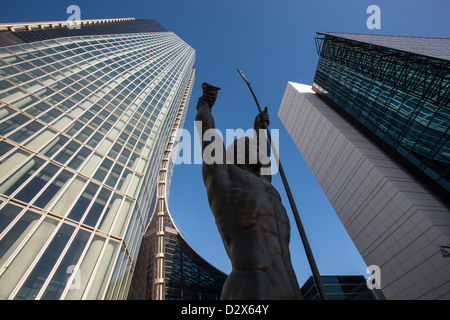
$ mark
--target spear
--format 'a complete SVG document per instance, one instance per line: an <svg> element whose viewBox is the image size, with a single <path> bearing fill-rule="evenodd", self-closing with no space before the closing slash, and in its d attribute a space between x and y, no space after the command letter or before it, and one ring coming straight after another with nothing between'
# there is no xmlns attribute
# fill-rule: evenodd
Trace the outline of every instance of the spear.
<svg viewBox="0 0 450 320"><path fill-rule="evenodd" d="M293 197L283 168L276 150L271 144L271 137L265 122L263 125L267 135L268 142L272 149L275 158L277 162L281 178L286 191L289 202L297 225L307 258L320 296L321 300L328 300L314 257L302 223ZM247 80L245 76L241 70L237 69L238 72L246 83L256 103L259 112L261 113L261 108L259 103L251 87L251 83Z"/></svg>

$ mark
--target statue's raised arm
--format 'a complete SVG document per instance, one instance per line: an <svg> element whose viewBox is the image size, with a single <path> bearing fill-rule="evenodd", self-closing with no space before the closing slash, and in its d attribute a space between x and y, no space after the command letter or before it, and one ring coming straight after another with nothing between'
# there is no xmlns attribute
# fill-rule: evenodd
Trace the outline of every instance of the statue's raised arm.
<svg viewBox="0 0 450 320"><path fill-rule="evenodd" d="M215 122L211 110L216 100L218 91L221 89L204 82L202 84L203 94L199 99L196 107L197 113L195 120L197 129L200 137L200 141L202 149L202 156L206 164L212 164L213 161L218 160L221 164L225 163L225 147L223 141L218 134L214 134L215 126ZM215 152L221 152L220 160L215 157ZM209 153L205 155L205 150L211 149Z"/></svg>

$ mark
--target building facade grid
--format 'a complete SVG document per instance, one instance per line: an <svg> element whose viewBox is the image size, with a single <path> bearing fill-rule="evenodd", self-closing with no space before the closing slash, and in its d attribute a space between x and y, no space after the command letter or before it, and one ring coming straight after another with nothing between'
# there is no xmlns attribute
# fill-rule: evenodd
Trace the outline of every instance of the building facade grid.
<svg viewBox="0 0 450 320"><path fill-rule="evenodd" d="M2 299L76 299L121 298L126 297L141 238L150 217L149 208L152 199L159 163L154 164L163 151L170 133L165 127L171 127L185 90L194 61L194 50L171 32L139 34L103 35L62 38L0 48L0 289Z"/></svg>

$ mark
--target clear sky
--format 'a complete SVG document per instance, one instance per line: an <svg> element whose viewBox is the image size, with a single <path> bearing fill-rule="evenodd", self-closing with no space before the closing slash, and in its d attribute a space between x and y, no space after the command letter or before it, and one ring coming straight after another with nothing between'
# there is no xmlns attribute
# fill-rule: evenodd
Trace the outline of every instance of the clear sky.
<svg viewBox="0 0 450 320"><path fill-rule="evenodd" d="M369 0L276 0L115 0L103 1L97 0L11 1L1 0L0 22L13 22L67 20L66 8L72 4L79 5L82 19L132 17L139 19L155 19L168 29L176 34L196 50L196 79L186 120L185 127L194 136L195 105L201 94L201 82L208 82L222 88L212 112L216 120L216 127L223 131L235 128L247 129L252 127L257 110L248 88L238 74L236 68L242 69L252 85L261 105L268 106L271 122L270 129L280 129L280 156L320 272L324 275L367 275L366 266L320 187L278 117L277 112L288 81L312 84L318 59L314 42L315 33L320 31L413 36L450 37L450 0L385 0L381 1ZM171 186L169 207L176 224L189 244L208 261L225 272L231 272L231 266L224 249L208 204L202 179L200 164L182 164L175 167ZM278 173L273 179L273 183L280 193L291 220L291 255L300 286L304 283L311 274L280 178ZM367 29L366 22L370 15L365 12L369 5L378 5L381 10L381 29Z"/></svg>

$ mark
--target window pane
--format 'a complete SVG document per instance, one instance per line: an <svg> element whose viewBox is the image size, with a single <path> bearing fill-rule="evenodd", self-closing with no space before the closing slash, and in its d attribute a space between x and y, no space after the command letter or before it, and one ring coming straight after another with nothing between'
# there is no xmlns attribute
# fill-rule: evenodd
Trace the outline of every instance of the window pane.
<svg viewBox="0 0 450 320"><path fill-rule="evenodd" d="M9 133L13 130L30 120L30 118L22 114L18 114L13 117L0 123L0 135L6 136ZM3 109L6 110L8 109Z"/></svg>
<svg viewBox="0 0 450 320"><path fill-rule="evenodd" d="M99 187L98 185L92 182L90 182L75 204L68 216L68 218L72 219L76 221L80 221L82 217L85 213L87 208L92 200Z"/></svg>
<svg viewBox="0 0 450 320"><path fill-rule="evenodd" d="M63 164L65 164L70 157L79 149L81 145L78 143L74 141L70 141L68 145L63 148L53 159Z"/></svg>
<svg viewBox="0 0 450 320"><path fill-rule="evenodd" d="M71 205L74 200L80 192L85 184L86 180L82 178L77 176L71 183L62 195L51 211L62 216L64 216L66 212Z"/></svg>
<svg viewBox="0 0 450 320"><path fill-rule="evenodd" d="M105 183L111 187L114 188L115 185L124 167L119 164L115 164L108 178Z"/></svg>
<svg viewBox="0 0 450 320"><path fill-rule="evenodd" d="M78 168L84 161L92 152L92 150L83 146L74 158L69 162L68 166L75 170L79 169Z"/></svg>
<svg viewBox="0 0 450 320"><path fill-rule="evenodd" d="M11 104L18 109L24 109L28 106L40 100L38 100L38 99L33 96L27 96Z"/></svg>
<svg viewBox="0 0 450 320"><path fill-rule="evenodd" d="M35 172L43 165L44 161L40 158L34 157L23 165L20 169L15 172L7 179L0 185L0 193L7 195L9 195L15 191L19 187Z"/></svg>
<svg viewBox="0 0 450 320"><path fill-rule="evenodd" d="M121 247L120 243L110 239L106 246L103 256L97 270L95 278L92 283L88 294L85 298L89 300L92 299L101 299L104 292L108 285L106 281L109 277L115 265L117 253L120 247Z"/></svg>
<svg viewBox="0 0 450 320"><path fill-rule="evenodd" d="M42 131L34 138L25 144L23 145L26 146L26 147L36 151L40 150L43 146L50 142L53 138L54 139L57 134L58 133L50 129L47 128Z"/></svg>
<svg viewBox="0 0 450 320"><path fill-rule="evenodd" d="M29 211L27 211L14 225L8 232L0 241L0 265L2 265L9 257L12 252L17 248L20 243L31 230L32 228L41 216L36 213Z"/></svg>
<svg viewBox="0 0 450 320"><path fill-rule="evenodd" d="M0 214L0 233L2 233L11 222L23 209L22 207L16 206L12 204L8 203L1 209Z"/></svg>
<svg viewBox="0 0 450 320"><path fill-rule="evenodd" d="M27 124L11 135L8 138L18 143L20 143L24 140L28 138L41 129L44 125L41 124L36 121L34 121Z"/></svg>
<svg viewBox="0 0 450 320"><path fill-rule="evenodd" d="M100 225L99 229L103 231L108 233L121 204L123 197L117 194L114 194L109 203L107 208L104 213Z"/></svg>
<svg viewBox="0 0 450 320"><path fill-rule="evenodd" d="M30 107L26 110L27 113L35 117L39 115L47 110L52 107L50 105L44 102L40 102Z"/></svg>
<svg viewBox="0 0 450 320"><path fill-rule="evenodd" d="M104 180L107 174L111 168L113 163L110 159L105 158L94 176L94 179L96 179L101 182Z"/></svg>
<svg viewBox="0 0 450 320"><path fill-rule="evenodd" d="M70 180L73 175L72 173L66 170L63 170L58 176L46 189L33 204L34 205L41 208L47 209L47 205L52 203L60 189Z"/></svg>
<svg viewBox="0 0 450 320"><path fill-rule="evenodd" d="M77 263L86 244L90 236L90 233L82 229L80 229L71 244L69 248L56 271L55 272L43 295L40 299L49 300L54 300L59 299L60 296L67 284L67 281L71 275L71 271Z"/></svg>
<svg viewBox="0 0 450 320"><path fill-rule="evenodd" d="M75 290L69 290L64 298L69 300L76 299L80 299L82 296L90 278L93 270L105 241L105 238L96 235L92 241L86 254L84 257L79 269L79 272L81 276L79 280L79 289Z"/></svg>
<svg viewBox="0 0 450 320"><path fill-rule="evenodd" d="M102 159L102 157L96 153L93 153L89 160L86 163L83 167L81 171L84 174L88 176L92 176L91 175L96 169L98 165Z"/></svg>
<svg viewBox="0 0 450 320"><path fill-rule="evenodd" d="M111 191L103 187L96 199L83 223L90 226L95 227L100 216L102 212L105 208L109 197L110 197Z"/></svg>
<svg viewBox="0 0 450 320"><path fill-rule="evenodd" d="M76 137L76 139L84 143L89 136L93 133L93 130L88 127L85 127Z"/></svg>
<svg viewBox="0 0 450 320"><path fill-rule="evenodd" d="M60 169L61 168L51 163L49 163L30 181L29 181L15 197L16 198L25 202L31 201L35 196L47 183L56 173Z"/></svg>
<svg viewBox="0 0 450 320"><path fill-rule="evenodd" d="M47 145L41 152L41 153L50 158L57 152L61 150L61 149L64 145L69 139L61 134L58 136Z"/></svg>
<svg viewBox="0 0 450 320"><path fill-rule="evenodd" d="M75 228L73 226L66 224L62 224L62 225L45 251L16 296L15 299L35 299L41 288L55 264L61 253L68 241Z"/></svg>
<svg viewBox="0 0 450 320"><path fill-rule="evenodd" d="M133 175L133 174L130 170L126 169L125 169L120 179L118 184L117 189L122 192L125 192L126 188L127 188L130 181Z"/></svg>
<svg viewBox="0 0 450 320"><path fill-rule="evenodd" d="M111 234L115 235L120 237L123 236L123 233L127 226L127 221L128 223L130 212L131 214L133 202L127 198L126 197L114 223L114 225Z"/></svg>
<svg viewBox="0 0 450 320"><path fill-rule="evenodd" d="M47 240L50 235L56 226L57 220L47 217L42 222L34 233L7 268L0 278L0 299L6 299L14 287L15 287Z"/></svg>
<svg viewBox="0 0 450 320"><path fill-rule="evenodd" d="M0 162L0 179L7 175L7 174L17 166L24 160L29 156L29 154L19 149L18 149L11 154Z"/></svg>

